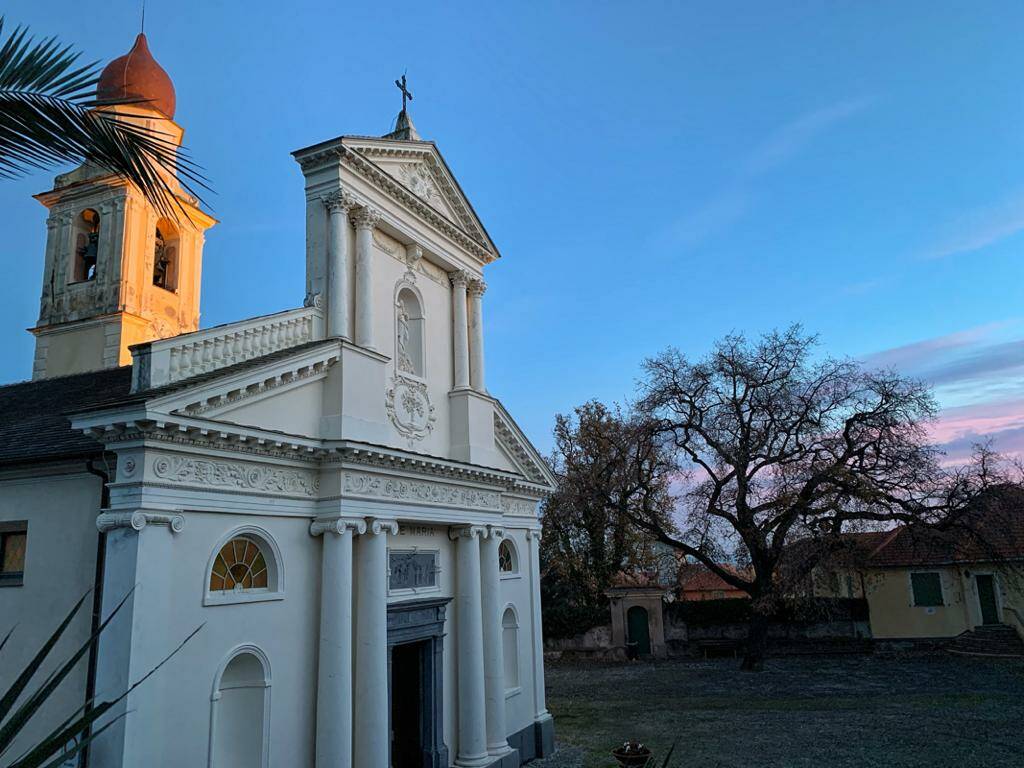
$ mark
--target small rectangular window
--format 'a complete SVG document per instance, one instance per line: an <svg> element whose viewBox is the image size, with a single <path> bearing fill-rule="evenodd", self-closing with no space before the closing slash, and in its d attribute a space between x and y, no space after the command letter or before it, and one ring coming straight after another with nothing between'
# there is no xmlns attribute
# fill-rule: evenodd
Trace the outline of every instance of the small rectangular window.
<svg viewBox="0 0 1024 768"><path fill-rule="evenodd" d="M923 607L939 607L944 605L940 574L936 572L911 573L911 583L914 606Z"/></svg>
<svg viewBox="0 0 1024 768"><path fill-rule="evenodd" d="M7 586L22 586L24 579L24 573L27 544L27 523L23 521L0 523L0 587Z"/></svg>

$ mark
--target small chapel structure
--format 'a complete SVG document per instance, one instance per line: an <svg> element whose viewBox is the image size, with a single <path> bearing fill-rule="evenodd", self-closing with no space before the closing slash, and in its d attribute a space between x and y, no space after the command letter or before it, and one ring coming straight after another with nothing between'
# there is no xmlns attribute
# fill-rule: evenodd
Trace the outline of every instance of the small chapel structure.
<svg viewBox="0 0 1024 768"><path fill-rule="evenodd" d="M17 626L4 658L16 670L34 654L79 597L88 592L94 610L79 613L62 648L76 647L123 602L98 644L48 704L29 741L91 700L123 693L197 627L202 628L166 666L131 693L86 755L96 767L512 768L553 750L553 724L545 706L538 561L538 502L553 486L551 470L485 383L484 270L500 255L434 142L421 139L406 109L404 104L393 131L384 136L339 136L292 153L304 178L306 295L296 307L203 330L198 319L204 232L216 222L179 187L179 220L164 218L132 185L89 163L56 178L53 189L36 197L49 211L32 381L0 387L0 632ZM115 107L122 118L159 128L180 143L173 85L140 34L130 52L106 66L98 85L99 98L136 102Z"/></svg>

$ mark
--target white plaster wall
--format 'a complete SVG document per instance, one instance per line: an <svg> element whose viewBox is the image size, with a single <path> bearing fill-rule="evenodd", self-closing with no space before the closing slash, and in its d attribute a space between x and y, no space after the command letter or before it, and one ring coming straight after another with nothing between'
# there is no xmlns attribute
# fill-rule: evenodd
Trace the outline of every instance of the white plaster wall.
<svg viewBox="0 0 1024 768"><path fill-rule="evenodd" d="M280 431L290 434L314 438L319 437L323 392L323 381L316 380L293 387L284 392L276 392L271 396L217 413L217 420Z"/></svg>
<svg viewBox="0 0 1024 768"><path fill-rule="evenodd" d="M531 579L529 567L529 543L526 539L524 529L506 528L506 538L514 544L518 557L518 573L514 576L503 575L500 581L502 616L506 606L511 605L515 608L519 621L518 645L519 677L519 692L506 696L506 719L508 733L514 733L532 724L534 718L533 657L531 591Z"/></svg>
<svg viewBox="0 0 1024 768"><path fill-rule="evenodd" d="M28 520L28 531L24 586L0 588L0 637L16 625L15 632L0 655L0 689L4 690L53 632L79 598L93 587L97 536L95 521L100 505L100 478L73 467L70 474L7 475L0 478L0 521ZM50 702L38 713L25 733L26 741L17 741L11 748L10 755L19 755L29 742L34 742L83 703L87 672L87 662L84 658L57 690ZM34 686L41 684L49 673L66 660L89 636L92 600L90 595L47 663L34 680Z"/></svg>
<svg viewBox="0 0 1024 768"><path fill-rule="evenodd" d="M128 717L136 751L151 766L206 766L210 735L211 696L217 670L236 647L250 644L262 650L269 660L272 682L270 690L270 765L313 765L316 683L316 656L319 609L321 541L308 533L309 519L259 517L189 512L183 532L175 535L154 525L144 529L143 536L169 537L168 560L150 563L143 553L140 580L147 601L136 607L134 670L146 670L197 626L204 625L190 643L134 697ZM223 537L243 523L263 527L281 549L285 596L284 600L211 606L203 606L209 558ZM146 590L148 570L154 580L162 577L161 568L166 568L170 589Z"/></svg>

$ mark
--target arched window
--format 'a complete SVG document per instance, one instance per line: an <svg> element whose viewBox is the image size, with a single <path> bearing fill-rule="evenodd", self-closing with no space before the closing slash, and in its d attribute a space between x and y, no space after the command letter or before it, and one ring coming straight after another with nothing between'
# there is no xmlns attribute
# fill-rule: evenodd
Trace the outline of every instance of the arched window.
<svg viewBox="0 0 1024 768"><path fill-rule="evenodd" d="M249 527L236 530L219 545L212 557L207 573L207 585L204 604L208 605L278 599L283 598L283 590L280 565L280 554L269 535L259 529Z"/></svg>
<svg viewBox="0 0 1024 768"><path fill-rule="evenodd" d="M100 226L100 215L96 210L89 208L82 211L75 224L75 241L72 281L81 282L95 280L98 262L98 250Z"/></svg>
<svg viewBox="0 0 1024 768"><path fill-rule="evenodd" d="M176 291L177 285L178 234L172 224L165 219L161 219L157 224L154 239L154 253L152 282L154 286L170 291Z"/></svg>
<svg viewBox="0 0 1024 768"><path fill-rule="evenodd" d="M498 556L499 568L502 576L514 575L518 574L518 556L514 545L510 539L504 539L499 543Z"/></svg>
<svg viewBox="0 0 1024 768"><path fill-rule="evenodd" d="M212 768L266 768L269 760L269 728L270 682L269 664L260 650L250 646L244 646L235 650L215 680L211 708L210 764Z"/></svg>
<svg viewBox="0 0 1024 768"><path fill-rule="evenodd" d="M519 665L518 620L515 610L512 606L508 606L502 615L502 629L504 676L504 683L506 692L520 687L519 676Z"/></svg>
<svg viewBox="0 0 1024 768"><path fill-rule="evenodd" d="M396 299L396 328L395 359L397 371L421 377L424 375L424 366L423 313L420 299L412 289L405 287L398 292Z"/></svg>

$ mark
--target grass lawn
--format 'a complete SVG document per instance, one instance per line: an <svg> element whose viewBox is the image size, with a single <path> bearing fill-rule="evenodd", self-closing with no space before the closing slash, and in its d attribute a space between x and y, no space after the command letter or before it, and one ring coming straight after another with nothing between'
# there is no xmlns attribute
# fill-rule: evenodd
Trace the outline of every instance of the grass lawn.
<svg viewBox="0 0 1024 768"><path fill-rule="evenodd" d="M639 739L660 754L675 741L676 766L688 768L917 767L1024 766L1024 662L943 656L903 659L864 657L796 658L770 659L763 673L741 673L735 660L653 662L649 663L547 665L547 706L554 716L559 754L534 764L542 768L607 768L615 765L608 751L629 737Z"/></svg>

